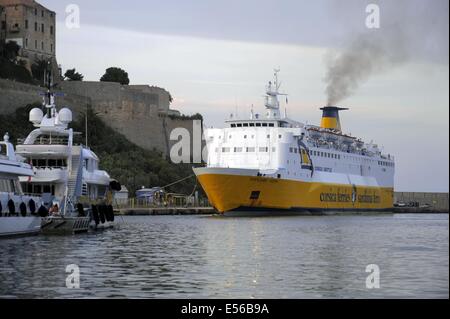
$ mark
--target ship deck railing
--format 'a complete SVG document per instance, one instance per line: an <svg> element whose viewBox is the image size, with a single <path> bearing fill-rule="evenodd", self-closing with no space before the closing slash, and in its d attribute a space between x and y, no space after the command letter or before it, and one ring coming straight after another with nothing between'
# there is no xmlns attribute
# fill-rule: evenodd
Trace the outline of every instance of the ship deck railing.
<svg viewBox="0 0 450 319"><path fill-rule="evenodd" d="M183 208L190 207L203 208L207 208L212 206L210 202L206 199L200 199L196 200L192 197L187 196L185 197L178 197L168 200L148 200L135 198L123 199L116 199L114 205L113 205L115 209L135 209L144 208L142 209L151 208Z"/></svg>
<svg viewBox="0 0 450 319"><path fill-rule="evenodd" d="M33 144L26 144L29 145L63 145L67 146L69 142L69 139L67 138L57 138L59 137L52 138L42 137L36 139ZM26 139L18 139L18 145L25 145L25 143Z"/></svg>

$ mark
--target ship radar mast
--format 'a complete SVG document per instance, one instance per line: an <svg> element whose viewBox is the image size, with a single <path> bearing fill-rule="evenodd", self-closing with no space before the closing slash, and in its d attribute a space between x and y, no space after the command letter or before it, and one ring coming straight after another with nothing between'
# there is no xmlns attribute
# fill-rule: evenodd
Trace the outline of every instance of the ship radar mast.
<svg viewBox="0 0 450 319"><path fill-rule="evenodd" d="M46 93L42 93L43 99L43 110L36 108L31 111L29 117L30 122L32 122L35 127L40 128L46 130L63 130L67 129L69 123L72 122L72 113L69 109L65 108L61 109L58 113L55 102L55 94L52 90L53 84L53 79L51 71L51 62L49 61L47 66L44 72L44 81L47 90Z"/></svg>
<svg viewBox="0 0 450 319"><path fill-rule="evenodd" d="M265 102L265 106L267 110L266 115L267 119L281 119L280 112L280 103L277 96L287 96L287 94L281 93L279 91L281 84L278 79L278 74L280 71L280 69L274 69L274 82L270 81L266 89Z"/></svg>

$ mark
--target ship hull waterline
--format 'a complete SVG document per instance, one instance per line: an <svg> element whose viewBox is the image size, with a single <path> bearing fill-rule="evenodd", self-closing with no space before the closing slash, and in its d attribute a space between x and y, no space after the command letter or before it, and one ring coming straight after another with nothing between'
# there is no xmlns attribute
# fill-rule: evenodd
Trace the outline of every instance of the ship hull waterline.
<svg viewBox="0 0 450 319"><path fill-rule="evenodd" d="M384 212L392 210L394 188L318 182L311 182L263 177L244 173L234 174L225 169L196 168L194 171L210 202L218 212L222 214L234 211L272 212L274 215L277 211L284 212L331 213L346 212Z"/></svg>

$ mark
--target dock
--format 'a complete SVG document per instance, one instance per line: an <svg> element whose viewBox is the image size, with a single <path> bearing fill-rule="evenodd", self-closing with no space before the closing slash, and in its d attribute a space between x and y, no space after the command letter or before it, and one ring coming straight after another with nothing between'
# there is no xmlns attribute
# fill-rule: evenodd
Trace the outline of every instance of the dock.
<svg viewBox="0 0 450 319"><path fill-rule="evenodd" d="M416 207L394 207L392 211L396 214L449 214L449 210L447 209L426 208Z"/></svg>
<svg viewBox="0 0 450 319"><path fill-rule="evenodd" d="M217 213L215 209L211 207L151 207L147 208L125 208L117 209L116 212L117 215L138 216L152 216L175 215L209 215Z"/></svg>

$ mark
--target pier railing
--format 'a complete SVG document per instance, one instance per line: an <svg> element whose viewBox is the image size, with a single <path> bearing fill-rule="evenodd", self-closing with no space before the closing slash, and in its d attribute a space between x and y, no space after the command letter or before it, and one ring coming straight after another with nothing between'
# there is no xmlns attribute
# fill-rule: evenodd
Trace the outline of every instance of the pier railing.
<svg viewBox="0 0 450 319"><path fill-rule="evenodd" d="M122 199L123 200L116 199L114 204L114 208L119 209L127 209L150 208L187 208L191 207L200 208L204 208L211 207L211 205L207 199L200 198L196 200L194 197L176 197L169 200L158 200L160 201L141 199L136 198Z"/></svg>

